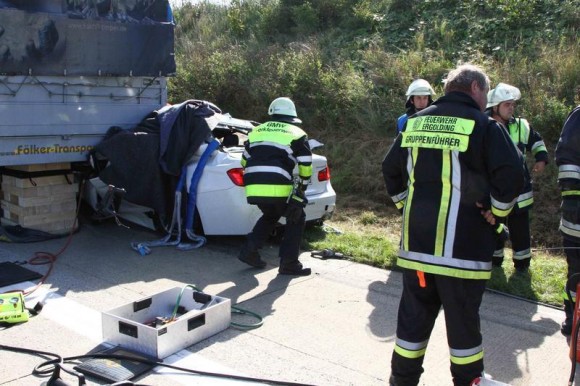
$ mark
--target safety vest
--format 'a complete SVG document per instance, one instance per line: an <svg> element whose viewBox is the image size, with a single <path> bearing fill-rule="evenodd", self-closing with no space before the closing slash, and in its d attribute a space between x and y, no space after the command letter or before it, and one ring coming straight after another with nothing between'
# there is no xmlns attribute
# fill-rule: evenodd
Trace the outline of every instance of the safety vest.
<svg viewBox="0 0 580 386"><path fill-rule="evenodd" d="M524 165L526 169L526 181L523 192L518 197L516 205L516 209L529 209L533 204L533 191L531 178L525 162L526 151L531 151L532 156L536 157L537 153L544 152L547 154L547 149L543 140L537 133L531 130L529 123L526 119L520 118L513 118L508 122L507 129L510 137L514 143L522 153Z"/></svg>
<svg viewBox="0 0 580 386"><path fill-rule="evenodd" d="M514 143L520 150L525 157L526 152L529 148L534 156L541 151L548 152L544 142L541 138L531 138L531 132L530 126L527 120L522 118L513 118L508 124L508 130L510 137ZM528 145L532 139L533 142L530 147Z"/></svg>
<svg viewBox="0 0 580 386"><path fill-rule="evenodd" d="M253 204L278 202L285 201L291 193L293 186L293 171L297 163L299 177L303 180L310 180L312 173L312 154L308 142L307 134L301 128L284 122L270 121L258 126L251 131L245 144L245 150L242 156L241 164L244 169L244 178L245 190L248 203Z"/></svg>

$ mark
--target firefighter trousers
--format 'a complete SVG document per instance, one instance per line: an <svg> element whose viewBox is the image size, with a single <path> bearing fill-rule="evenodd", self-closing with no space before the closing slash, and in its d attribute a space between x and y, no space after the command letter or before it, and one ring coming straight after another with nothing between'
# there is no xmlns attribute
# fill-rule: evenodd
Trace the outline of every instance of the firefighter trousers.
<svg viewBox="0 0 580 386"><path fill-rule="evenodd" d="M577 284L580 280L579 276L580 274L580 243L564 238L562 239L567 261L567 283L572 299L568 299L567 291L565 297L564 304L566 319L565 323L572 327L573 310L576 297L576 288ZM575 275L570 281L569 279L574 275Z"/></svg>
<svg viewBox="0 0 580 386"><path fill-rule="evenodd" d="M285 212L287 207L287 203L274 203L272 204L260 204L256 206L261 210L262 215L255 224L252 231L247 237L247 245L249 250L256 250L260 249L272 233L278 222ZM303 211L302 215L297 223L287 223L284 227L284 235L279 247L280 267L293 268L298 262L299 251L305 224L305 215Z"/></svg>
<svg viewBox="0 0 580 386"><path fill-rule="evenodd" d="M503 222L506 224L509 230L510 239L513 252L513 262L515 268L524 269L530 267L531 253L530 220L530 209L513 210ZM493 257L493 262L494 266L501 266L504 258L504 253L505 241L498 239L496 245Z"/></svg>
<svg viewBox="0 0 580 386"><path fill-rule="evenodd" d="M480 325L479 310L487 280L464 279L424 273L426 286L420 287L417 271L404 269L403 276L403 291L399 307L397 323L396 342L391 362L391 383L398 386L417 386L423 369L423 362L429 338L441 307L443 307L450 355L452 377L455 386L467 386L483 373L483 352ZM427 378L426 384L430 383Z"/></svg>

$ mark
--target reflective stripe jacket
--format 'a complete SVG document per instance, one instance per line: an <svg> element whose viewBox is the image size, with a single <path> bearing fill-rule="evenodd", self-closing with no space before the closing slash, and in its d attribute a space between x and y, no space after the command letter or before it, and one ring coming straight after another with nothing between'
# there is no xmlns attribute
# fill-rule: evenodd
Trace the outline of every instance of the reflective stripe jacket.
<svg viewBox="0 0 580 386"><path fill-rule="evenodd" d="M543 161L548 163L548 153L544 142L540 134L532 129L527 120L522 118L516 118L512 117L508 123L507 127L508 133L514 143L522 153L523 157L525 172L525 185L517 200L516 209L530 209L533 203L532 179L525 160L526 153L530 152L537 162Z"/></svg>
<svg viewBox="0 0 580 386"><path fill-rule="evenodd" d="M495 216L508 216L524 183L523 169L518 152L506 132L497 123L482 112L476 103L469 95L454 91L440 98L430 106L410 118L402 135L398 136L382 163L382 170L388 192L395 204L403 212L401 244L397 264L402 267L436 274L469 279L489 279L491 271L491 260L495 244L494 231L481 214L481 209L476 206L478 202L491 209Z"/></svg>
<svg viewBox="0 0 580 386"><path fill-rule="evenodd" d="M580 106L577 106L568 117L564 124L555 152L555 160L559 170L558 177L558 183L561 190L562 198L562 214L560 227L560 231L564 237L576 243L580 243Z"/></svg>
<svg viewBox="0 0 580 386"><path fill-rule="evenodd" d="M310 180L312 172L312 154L308 142L307 134L298 127L284 122L270 121L256 127L251 131L245 144L245 150L242 156L241 164L244 169L244 181L248 203L252 204L285 202L292 191L293 185L293 171L297 163L300 180Z"/></svg>

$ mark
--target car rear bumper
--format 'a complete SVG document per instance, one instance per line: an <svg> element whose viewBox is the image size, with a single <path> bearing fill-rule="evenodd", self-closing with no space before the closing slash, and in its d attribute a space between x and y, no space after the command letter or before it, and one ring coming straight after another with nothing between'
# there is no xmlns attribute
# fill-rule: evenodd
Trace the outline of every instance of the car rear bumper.
<svg viewBox="0 0 580 386"><path fill-rule="evenodd" d="M331 218L336 208L336 194L331 185L327 183L327 189L323 193L307 196L309 202L305 210L307 222L316 221L322 221Z"/></svg>

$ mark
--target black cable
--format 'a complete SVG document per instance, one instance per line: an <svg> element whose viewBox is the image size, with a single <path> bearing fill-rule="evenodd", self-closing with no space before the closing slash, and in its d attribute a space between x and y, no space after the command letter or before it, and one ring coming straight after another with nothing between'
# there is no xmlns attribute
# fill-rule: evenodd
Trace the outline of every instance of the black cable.
<svg viewBox="0 0 580 386"><path fill-rule="evenodd" d="M0 350L4 349L8 351L19 352L35 355L44 355L56 357L61 360L54 359L44 362L36 366L35 369L50 365L54 365L56 363L60 364L77 360L90 358L113 359L122 359L147 364L153 366L160 366L192 374L221 378L260 383L273 385L290 386L313 386L315 385L292 382L280 381L268 379L250 377L228 374L208 372L198 370L194 370L177 366L166 364L162 362L149 360L142 358L137 358L133 356L114 354L88 354L63 358L56 354L52 353L29 349L4 345L0 345ZM43 370L45 371L33 373L34 374L46 374L48 370Z"/></svg>
<svg viewBox="0 0 580 386"><path fill-rule="evenodd" d="M486 288L486 291L492 292L492 293L504 296L523 301L531 303L537 305L539 305L559 310L562 310L562 307L560 307L546 303L522 297L504 292L497 290L489 288Z"/></svg>
<svg viewBox="0 0 580 386"><path fill-rule="evenodd" d="M263 324L263 318L258 314L248 310L243 309L235 305L231 305L231 314L237 314L249 316L254 318L258 320L257 322L252 324L248 324L231 321L229 326L242 330L249 330L261 327ZM174 320L177 313L177 309L179 305L184 289L188 287L198 292L202 293L204 292L193 284L188 284L183 287L181 292L178 297L172 316Z"/></svg>
<svg viewBox="0 0 580 386"><path fill-rule="evenodd" d="M531 250L532 252L539 251L560 250L569 250L580 249L580 247L565 247L561 246L563 247L559 247L541 248L531 248Z"/></svg>
<svg viewBox="0 0 580 386"><path fill-rule="evenodd" d="M44 362L39 365L35 366L32 373L34 375L44 375L51 374L54 369L54 365L52 368L45 370L41 370L42 367L59 363L63 363L64 359L59 355L54 353L17 347L8 346L4 345L0 345L0 350L4 350L8 351L24 353L37 356L44 357L55 357L55 359L49 360Z"/></svg>

